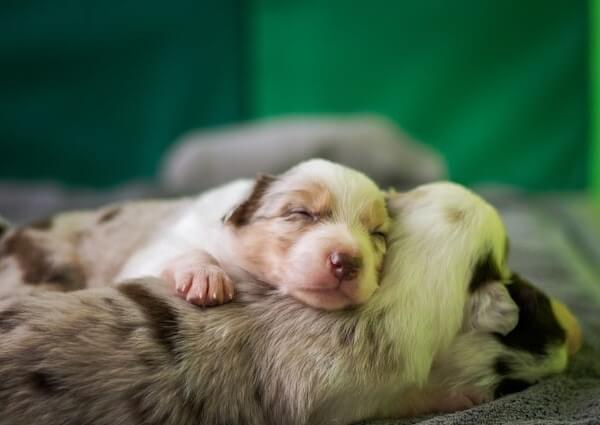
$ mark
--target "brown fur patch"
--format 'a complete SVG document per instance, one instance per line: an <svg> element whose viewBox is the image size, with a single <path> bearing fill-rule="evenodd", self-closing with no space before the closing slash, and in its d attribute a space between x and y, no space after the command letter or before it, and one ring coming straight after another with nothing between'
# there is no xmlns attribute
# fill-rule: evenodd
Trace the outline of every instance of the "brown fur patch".
<svg viewBox="0 0 600 425"><path fill-rule="evenodd" d="M20 316L21 312L16 306L12 306L0 312L0 331L4 332L8 332L12 330L18 326L21 321Z"/></svg>
<svg viewBox="0 0 600 425"><path fill-rule="evenodd" d="M30 381L33 388L39 392L43 393L47 395L52 395L56 393L64 390L63 384L54 376L45 371L35 371L30 374Z"/></svg>
<svg viewBox="0 0 600 425"><path fill-rule="evenodd" d="M118 215L119 215L121 211L121 207L113 207L108 209L101 214L98 219L98 223L105 223L112 220L113 219Z"/></svg>
<svg viewBox="0 0 600 425"><path fill-rule="evenodd" d="M85 285L86 277L84 271L77 263L73 265L67 265L55 266L53 267L45 280L47 282L58 284L62 290L66 292L83 289L87 286Z"/></svg>
<svg viewBox="0 0 600 425"><path fill-rule="evenodd" d="M179 333L179 321L176 311L172 309L169 304L152 294L140 284L133 282L119 285L117 289L133 302L139 306L149 323L156 341L164 347L172 356L176 357L178 353L177 345L177 341Z"/></svg>
<svg viewBox="0 0 600 425"><path fill-rule="evenodd" d="M259 174L256 178L254 186L252 191L248 198L233 211L226 220L226 223L231 224L237 227L248 224L256 210L259 208L261 200L268 188L276 179L276 177L266 174Z"/></svg>
<svg viewBox="0 0 600 425"><path fill-rule="evenodd" d="M85 287L85 275L81 267L77 264L71 264L55 265L51 262L49 253L30 235L24 230L19 230L12 235L4 242L3 251L3 255L12 255L18 263L22 271L24 283L35 285L45 283L52 283L57 284L65 291L71 291L81 289Z"/></svg>
<svg viewBox="0 0 600 425"><path fill-rule="evenodd" d="M26 226L27 227L32 228L38 230L47 230L51 228L52 227L54 218L52 216L44 218L37 220Z"/></svg>
<svg viewBox="0 0 600 425"><path fill-rule="evenodd" d="M455 208L449 208L445 210L445 215L447 220L452 223L459 223L463 221L467 213L463 210Z"/></svg>
<svg viewBox="0 0 600 425"><path fill-rule="evenodd" d="M19 230L12 235L5 241L3 250L6 255L13 255L19 264L23 272L23 278L26 283L34 284L43 282L48 273L52 269L47 253L36 243L34 239L23 230Z"/></svg>
<svg viewBox="0 0 600 425"><path fill-rule="evenodd" d="M317 217L322 219L331 216L333 207L333 198L331 192L324 184L317 182L308 182L303 188L290 191L287 195L289 198L287 204L291 205L298 204L305 206L313 213L317 215Z"/></svg>

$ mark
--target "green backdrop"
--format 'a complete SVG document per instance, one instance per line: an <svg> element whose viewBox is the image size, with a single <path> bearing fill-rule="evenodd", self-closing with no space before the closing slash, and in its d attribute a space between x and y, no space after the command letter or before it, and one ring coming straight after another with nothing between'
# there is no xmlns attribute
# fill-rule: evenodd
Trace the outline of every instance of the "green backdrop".
<svg viewBox="0 0 600 425"><path fill-rule="evenodd" d="M452 177L463 183L506 182L534 190L584 188L589 174L590 144L588 140L588 12L586 2L557 1L483 2L472 0L443 1L343 0L253 0L196 1L108 0L97 4L72 0L5 0L0 9L0 177L25 178L58 178L70 183L101 186L153 175L159 157L176 136L192 128L280 114L365 111L385 113L417 137L439 148L447 157Z"/></svg>
<svg viewBox="0 0 600 425"><path fill-rule="evenodd" d="M590 166L591 185L593 189L598 205L600 205L600 0L592 0L591 21L592 25L590 38L591 42L590 50L591 62L590 71L592 90L591 115L591 130L592 152Z"/></svg>
<svg viewBox="0 0 600 425"><path fill-rule="evenodd" d="M154 174L159 156L181 132L193 127L216 125L242 118L242 28L238 0L223 0L216 2L185 0L162 1L118 0L87 1L75 0L2 0L0 7L0 173L3 178L59 178L70 183L84 185L108 185L132 178L148 177Z"/></svg>

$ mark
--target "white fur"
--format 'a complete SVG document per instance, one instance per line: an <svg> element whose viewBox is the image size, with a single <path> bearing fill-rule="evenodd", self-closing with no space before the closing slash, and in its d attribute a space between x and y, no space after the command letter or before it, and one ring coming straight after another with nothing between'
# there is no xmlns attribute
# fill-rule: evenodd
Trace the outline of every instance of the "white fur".
<svg viewBox="0 0 600 425"><path fill-rule="evenodd" d="M118 274L116 280L121 280L144 276L158 276L169 261L191 250L202 249L218 257L225 239L222 218L234 208L251 191L253 183L251 179L242 179L227 184L204 193L193 202L190 207L184 207L177 219L166 228L157 229L154 236L148 244L138 250L127 262Z"/></svg>

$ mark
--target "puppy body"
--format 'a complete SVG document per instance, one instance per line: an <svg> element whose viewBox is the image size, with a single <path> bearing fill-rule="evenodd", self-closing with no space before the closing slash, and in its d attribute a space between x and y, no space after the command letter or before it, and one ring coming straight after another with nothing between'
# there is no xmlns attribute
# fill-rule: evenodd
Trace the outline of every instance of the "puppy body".
<svg viewBox="0 0 600 425"><path fill-rule="evenodd" d="M363 303L377 289L385 248L385 236L390 223L383 194L369 178L353 170L324 160L312 160L301 164L279 177L263 176L255 182L240 180L205 193L194 199L132 203L109 207L99 211L64 213L43 222L8 232L1 246L0 265L1 299L41 289L69 290L100 286L115 279L163 275L174 282L188 300L201 304L219 303L227 300L232 291L230 279L263 281L317 308L338 309ZM14 282L25 282L24 287ZM33 253L39 261L32 260Z"/></svg>
<svg viewBox="0 0 600 425"><path fill-rule="evenodd" d="M269 287L247 284L236 301L220 308L199 312L192 306L170 295L168 288L151 280L127 282L117 287L61 294L48 293L23 299L0 313L0 330L4 342L0 348L0 423L23 424L41 421L49 425L68 423L113 424L195 424L199 423L300 424L349 423L363 419L393 417L442 409L467 407L463 396L472 390L484 399L500 379L490 379L500 354L507 352L513 342L508 331L506 342L476 327L483 320L469 321L469 285L485 291L488 277L480 271L482 264L491 264L503 273L505 235L494 210L458 186L427 186L425 193L402 195L392 205L401 218L390 235L390 250L381 287L365 305L354 310L327 312L311 309ZM464 221L447 220L448 207L462 207ZM539 376L564 369L565 358L548 368L535 370ZM452 396L457 401L451 407L440 404ZM436 256L439 250L448 256Z"/></svg>
<svg viewBox="0 0 600 425"><path fill-rule="evenodd" d="M188 293L187 298L194 300L196 284L207 257L235 280L253 279L268 283L314 307L329 309L337 309L364 303L378 287L379 275L386 247L385 239L390 222L382 192L364 175L348 168L322 160L311 160L297 166L279 177L261 176L253 185L248 181L239 181L203 195L197 200L165 231L158 232L150 243L136 253L118 275L119 279L151 275L157 276L166 269L171 273L179 288L180 280ZM213 295L212 291L213 281L211 276L209 295Z"/></svg>
<svg viewBox="0 0 600 425"><path fill-rule="evenodd" d="M10 227L0 239L0 303L28 294L49 290L65 292L81 289L102 286L113 280L128 258L144 245L155 230L168 226L191 202L185 199L174 201L143 201L111 206L93 211L79 211L62 213L24 227Z"/></svg>

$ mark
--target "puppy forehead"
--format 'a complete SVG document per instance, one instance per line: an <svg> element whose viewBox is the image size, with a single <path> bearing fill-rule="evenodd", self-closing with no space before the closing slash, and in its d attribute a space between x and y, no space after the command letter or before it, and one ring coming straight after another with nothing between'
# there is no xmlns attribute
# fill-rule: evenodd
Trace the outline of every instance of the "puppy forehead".
<svg viewBox="0 0 600 425"><path fill-rule="evenodd" d="M384 196L375 183L364 174L344 166L323 160L310 160L295 167L286 173L274 189L276 191L287 192L305 201L314 203L316 198L319 204L326 204L334 215L342 215L347 218L351 216L366 222L381 223L387 221L388 217Z"/></svg>

